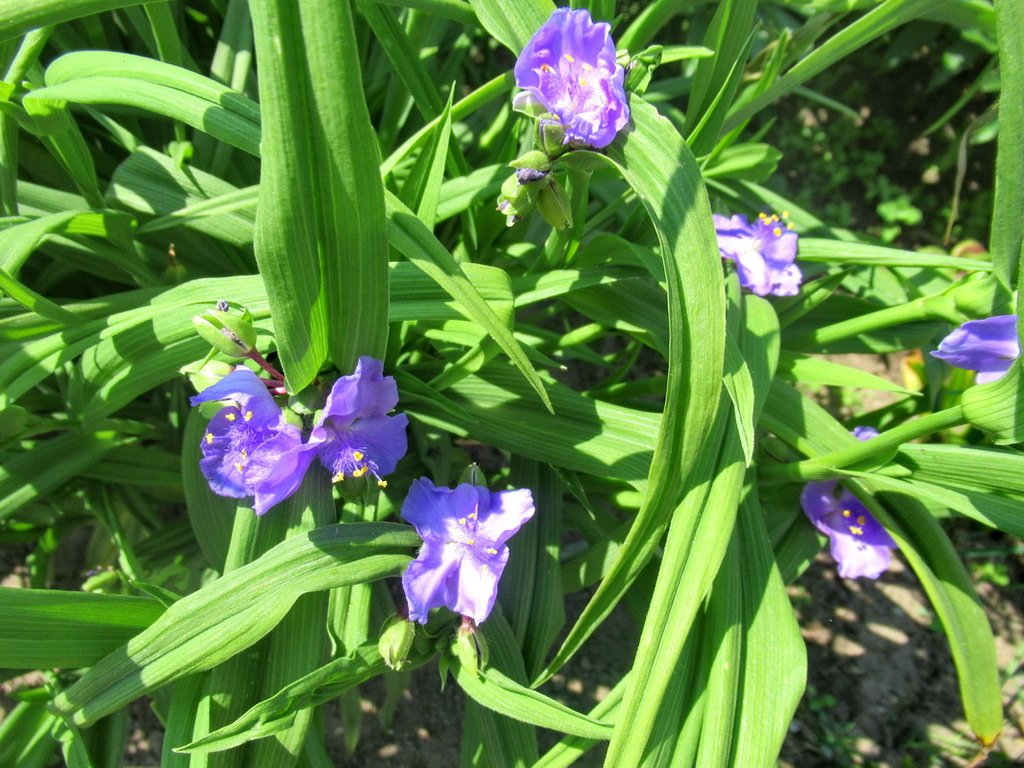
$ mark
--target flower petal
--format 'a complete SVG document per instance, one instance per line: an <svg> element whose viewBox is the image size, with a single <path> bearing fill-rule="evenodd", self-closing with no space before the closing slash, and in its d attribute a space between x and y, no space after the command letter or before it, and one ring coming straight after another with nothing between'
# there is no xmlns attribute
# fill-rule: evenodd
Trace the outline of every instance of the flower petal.
<svg viewBox="0 0 1024 768"><path fill-rule="evenodd" d="M458 548L431 540L425 540L417 558L410 563L402 575L403 588L408 604L410 620L426 624L430 609L445 606L453 609L457 603L456 598L461 552Z"/></svg>
<svg viewBox="0 0 1024 768"><path fill-rule="evenodd" d="M1017 332L1017 315L1002 315L966 322L946 336L932 355L956 367L980 372L978 383L985 383L999 378L1008 370L1014 360L1021 355Z"/></svg>
<svg viewBox="0 0 1024 768"><path fill-rule="evenodd" d="M334 384L328 396L319 424L330 421L339 427L349 424L356 419L384 415L398 404L397 384L392 376L383 377L383 362L364 355L359 360L354 373L340 378Z"/></svg>
<svg viewBox="0 0 1024 768"><path fill-rule="evenodd" d="M528 521L534 516L535 508L531 491L527 489L493 492L483 488L477 488L480 497L478 526L477 530L481 537L492 542L496 547L500 547Z"/></svg>
<svg viewBox="0 0 1024 768"><path fill-rule="evenodd" d="M459 568L457 598L454 605L449 606L454 612L470 617L478 624L482 623L489 615L496 600L499 581L509 557L508 547L501 546L494 555L482 556L478 553L467 551L460 561Z"/></svg>

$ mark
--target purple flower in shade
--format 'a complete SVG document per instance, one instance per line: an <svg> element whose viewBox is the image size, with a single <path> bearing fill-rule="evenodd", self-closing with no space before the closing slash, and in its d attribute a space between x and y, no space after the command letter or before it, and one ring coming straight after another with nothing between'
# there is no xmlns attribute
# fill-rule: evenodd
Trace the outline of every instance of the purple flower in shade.
<svg viewBox="0 0 1024 768"><path fill-rule="evenodd" d="M364 355L359 359L355 372L336 381L332 388L322 413L314 425L309 443L316 445L320 461L330 472L334 483L349 477L359 478L369 474L383 487L387 483L381 478L392 472L407 450L406 430L408 419L405 414L385 415L399 403L395 378L383 376L383 362Z"/></svg>
<svg viewBox="0 0 1024 768"><path fill-rule="evenodd" d="M721 256L735 262L741 285L759 296L769 295L786 296L797 295L803 276L795 263L798 236L776 215L769 216L762 213L754 223L750 223L744 216L738 214L731 217L713 215Z"/></svg>
<svg viewBox="0 0 1024 768"><path fill-rule="evenodd" d="M876 578L888 568L891 560L891 551L896 545L886 530L853 494L843 488L836 497L838 483L834 481L808 482L801 495L801 504L804 511L819 532L829 537L831 554L837 563L839 575L844 578ZM856 427L852 433L860 440L867 440L879 434L871 427Z"/></svg>
<svg viewBox="0 0 1024 768"><path fill-rule="evenodd" d="M1010 368L1014 360L1021 355L1017 332L1017 315L1001 315L966 322L946 336L932 355L956 367L979 372L975 380L979 383L988 383L1001 378Z"/></svg>
<svg viewBox="0 0 1024 768"><path fill-rule="evenodd" d="M525 109L538 106L556 117L565 130L564 143L574 143L600 148L606 147L629 122L629 110L624 89L624 68L617 63L615 46L607 23L594 23L588 11L558 8L532 37L518 57L514 70L517 86L524 91L515 97L515 107Z"/></svg>
<svg viewBox="0 0 1024 768"><path fill-rule="evenodd" d="M192 405L221 400L227 404L210 421L201 442L202 456L200 467L212 490L219 495L234 498L254 497L254 509L259 516L297 490L315 454L303 442L299 428L285 421L283 415L263 381L247 368L239 367L216 384L207 388L190 400Z"/></svg>
<svg viewBox="0 0 1024 768"><path fill-rule="evenodd" d="M424 542L418 555L401 576L411 619L425 624L432 608L444 606L479 623L483 622L492 610L497 594L498 582L509 557L509 551L505 543L533 516L535 509L531 492L527 489L495 492L470 484L462 484L453 489L436 487L425 477L414 482L402 507L402 516L413 525Z"/></svg>

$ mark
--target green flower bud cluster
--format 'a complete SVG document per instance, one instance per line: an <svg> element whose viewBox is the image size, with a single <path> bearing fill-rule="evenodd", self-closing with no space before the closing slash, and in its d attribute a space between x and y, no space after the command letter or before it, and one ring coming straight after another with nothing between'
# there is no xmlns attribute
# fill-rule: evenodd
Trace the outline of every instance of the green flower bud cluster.
<svg viewBox="0 0 1024 768"><path fill-rule="evenodd" d="M232 302L220 301L215 309L206 310L193 318L193 324L198 334L219 351L229 356L241 358L250 357L256 345L256 332L253 326L253 316L247 308Z"/></svg>
<svg viewBox="0 0 1024 768"><path fill-rule="evenodd" d="M552 161L544 151L533 150L526 153L509 165L517 170L504 182L496 209L506 215L507 226L512 226L534 210L538 210L548 223L557 229L566 229L572 226L571 205L563 186L551 173Z"/></svg>

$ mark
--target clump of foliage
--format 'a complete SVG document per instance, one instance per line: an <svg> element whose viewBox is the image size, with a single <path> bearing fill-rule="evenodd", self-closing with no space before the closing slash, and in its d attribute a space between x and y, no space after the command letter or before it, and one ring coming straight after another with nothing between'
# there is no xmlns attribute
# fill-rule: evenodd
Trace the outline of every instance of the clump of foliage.
<svg viewBox="0 0 1024 768"><path fill-rule="evenodd" d="M604 749L606 765L772 766L806 684L806 653L786 590L828 541L843 575L883 578L891 557L905 559L932 603L956 668L966 719L982 750L996 742L1003 720L992 630L943 521L953 515L1016 536L1024 535L1024 397L1017 325L1024 210L1024 66L1021 4L924 0L619 4L596 0L558 11L550 0L175 0L24 0L0 5L0 542L31 544L26 589L0 588L0 663L8 679L39 671L0 728L0 764L118 766L132 702L145 697L164 727L163 765L328 765L323 708L340 700L348 747L359 741L359 685L380 677L396 692L412 668L433 664L468 696L460 728L465 765L568 765ZM988 249L967 255L889 247L771 182L782 155L757 123L781 99L926 16L951 57L971 48L989 80L998 73L998 144ZM567 708L548 685L622 604L641 627L628 671L590 713ZM896 384L828 359L827 354L921 352L918 385ZM896 403L840 421L802 392L817 386L894 391ZM908 225L912 190L877 187L881 216ZM87 536L81 583L54 585L53 565ZM583 612L567 617L565 597L586 594ZM536 729L556 731L559 740L541 754Z"/></svg>

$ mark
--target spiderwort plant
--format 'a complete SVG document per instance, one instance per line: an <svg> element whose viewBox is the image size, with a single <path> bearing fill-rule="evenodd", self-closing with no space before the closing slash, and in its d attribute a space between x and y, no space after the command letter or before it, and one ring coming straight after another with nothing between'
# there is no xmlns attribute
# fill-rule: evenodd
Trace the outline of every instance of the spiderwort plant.
<svg viewBox="0 0 1024 768"><path fill-rule="evenodd" d="M735 263L741 286L758 295L792 296L797 294L802 281L802 274L795 262L798 236L785 222L783 217L761 213L753 223L740 213L731 217L713 215L720 252L723 258Z"/></svg>
<svg viewBox="0 0 1024 768"><path fill-rule="evenodd" d="M981 384L997 380L1005 374L1020 354L1016 315L1000 315L987 318L965 322L943 339L937 350L931 352L932 356L943 360L952 366L978 372L976 380Z"/></svg>
<svg viewBox="0 0 1024 768"><path fill-rule="evenodd" d="M496 599L499 580L510 555L506 543L535 513L532 492L528 489L494 492L465 482L454 489L436 487L428 478L421 478L413 483L401 511L403 518L413 525L424 542L417 557L403 573L402 582L408 605L408 619L426 624L431 608L445 607L480 624L489 616Z"/></svg>
<svg viewBox="0 0 1024 768"><path fill-rule="evenodd" d="M817 530L830 539L830 553L836 561L839 575L845 578L877 578L888 568L891 561L891 551L896 545L886 530L858 499L850 491L843 489L836 495L838 485L837 481L808 482L801 495L802 508ZM859 440L867 440L878 435L877 431L868 427L857 427L852 432Z"/></svg>

